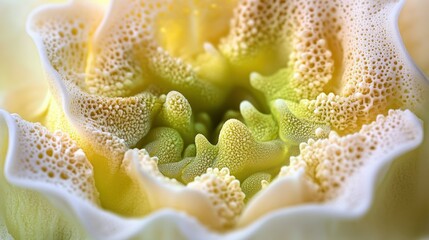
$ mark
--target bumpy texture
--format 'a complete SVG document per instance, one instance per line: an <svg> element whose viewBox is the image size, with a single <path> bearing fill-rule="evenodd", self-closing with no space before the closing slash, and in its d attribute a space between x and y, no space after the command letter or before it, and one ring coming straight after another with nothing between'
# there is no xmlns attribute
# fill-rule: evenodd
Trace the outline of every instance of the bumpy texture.
<svg viewBox="0 0 429 240"><path fill-rule="evenodd" d="M267 186L253 198L249 202L240 219L239 225L243 226L271 211L304 203L318 202L317 209L321 206L335 206L335 208L344 209L350 214L360 214L363 208L365 212L367 200L360 198L372 194L374 175L378 173L380 169L390 162L393 157L403 154L419 145L423 138L421 122L410 111L390 110L387 116L379 115L373 123L363 126L359 132L340 137L336 132L332 131L328 138L315 141L311 139L306 143L301 143L299 156L291 157L289 165L282 167L278 176ZM263 180L259 180L260 184L265 185ZM398 185L395 190L404 186Z"/></svg>
<svg viewBox="0 0 429 240"><path fill-rule="evenodd" d="M195 180L185 186L173 179L166 177L159 171L156 157L150 157L147 151L134 149L126 152L123 164L123 168L131 174L136 174L138 179L142 184L142 189L150 194L150 202L154 208L165 208L172 207L178 210L190 213L209 226L216 229L225 229L233 227L241 213L244 203L245 196L240 187L240 182L231 176L227 167L221 170L208 168L206 173L196 177ZM195 209L203 208L206 211L194 215Z"/></svg>
<svg viewBox="0 0 429 240"><path fill-rule="evenodd" d="M85 235L63 215L70 213L67 203L81 204L98 208L98 193L94 183L92 167L82 150L76 146L75 142L64 133L58 132L52 133L39 124L30 123L16 116L0 110L0 171L5 174L0 175L0 198L1 238L8 239L81 238ZM62 213L57 210L60 205Z"/></svg>
<svg viewBox="0 0 429 240"><path fill-rule="evenodd" d="M18 148L25 158L14 160L14 172L22 179L42 181L79 197L72 201L55 196L53 202L63 202L67 212L97 239L124 239L134 237L156 238L144 231L163 233L167 236L184 237L188 228L197 230L199 239L205 232L191 216L212 230L225 231L240 225L242 230L224 236L234 239L249 238L254 229L283 226L271 219L288 218L304 214L284 227L291 230L301 222L318 227L327 225L318 221L324 210L336 218L362 216L372 200L372 189L386 166L394 159L421 144L421 124L408 109L427 122L425 95L429 94L427 82L411 63L403 49L394 24L399 4L395 1L261 0L204 1L167 0L157 1L113 0L108 11L78 0L66 4L39 9L31 17L27 28L40 51L50 86L45 112L38 110L42 123L33 125L16 118L22 135L18 142L32 142L28 148ZM271 210L302 204L286 213L268 215L257 224L248 225ZM320 207L314 219L307 219L313 206ZM91 203L99 200L103 209ZM424 156L424 149L417 154ZM95 169L93 178L91 163Z"/></svg>
<svg viewBox="0 0 429 240"><path fill-rule="evenodd" d="M329 124L335 129L342 132L354 132L362 124L373 120L373 116L395 107L415 108L421 102L424 95L422 82L414 81L415 70L407 67L408 61L404 59L401 47L388 36L395 34L393 24L387 28L383 27L387 18L391 18L392 13L384 2L362 1L351 2L335 1L241 1L236 9L229 36L222 41L221 49L233 62L242 65L252 64L245 61L261 60L251 70L270 73L266 68L282 65L287 67L268 77L253 75L251 84L265 93L268 100L280 98L296 101L307 99L301 102L302 107L314 112L313 120L321 121ZM331 91L333 94L324 94Z"/></svg>
<svg viewBox="0 0 429 240"><path fill-rule="evenodd" d="M217 213L220 218L222 227L226 228L234 226L241 213L244 203L245 196L240 187L240 182L230 175L228 168L223 168L220 170L216 168L214 169L208 168L206 173L195 178L195 180L187 185L189 188L203 191L208 193L211 202L216 210Z"/></svg>
<svg viewBox="0 0 429 240"><path fill-rule="evenodd" d="M174 57L157 42L156 34L163 25L161 15L167 16L173 7L186 8L187 3L183 0L184 7L173 1L145 1L145 2L129 0L130 1L114 1L109 16L95 38L94 43L95 48L92 58L90 70L90 76L87 80L91 92L109 96L125 96L137 93L155 84L158 88L169 89L173 88L189 96L191 101L200 106L217 106L224 95L223 91L215 85L206 81L202 81L190 63L184 62L183 59ZM201 4L202 9L205 4Z"/></svg>
<svg viewBox="0 0 429 240"><path fill-rule="evenodd" d="M18 116L14 116L18 129L17 136L17 140L20 144L18 149L14 150L19 153L10 166L9 172L22 180L39 182L43 182L53 186L56 186L65 190L71 194L93 202L98 202L98 193L95 187L93 176L93 170L91 165L84 153L68 135L59 131L51 133L44 127L39 124L34 124L24 121Z"/></svg>
<svg viewBox="0 0 429 240"><path fill-rule="evenodd" d="M300 155L296 157L291 157L289 166L282 167L279 177L295 174L298 169L304 168L308 178L307 179L319 186L318 193L318 198L323 201L330 200L340 197L350 183L346 182L350 179L350 177L375 163L384 156L389 154L393 149L410 143L422 136L418 127L420 124L409 111L390 110L387 117L379 115L375 121L368 125L364 125L359 132L341 137L335 132L329 133L329 138L316 141L310 140L306 143L300 144Z"/></svg>
<svg viewBox="0 0 429 240"><path fill-rule="evenodd" d="M132 171L134 166L131 164L137 164L138 169L145 173L149 174L150 176L158 181L168 183L174 184L178 184L175 179L170 179L159 172L158 167L158 157L150 157L148 153L145 149L140 150L136 149L127 151L123 161L122 166L126 171ZM131 161L135 161L134 163Z"/></svg>
<svg viewBox="0 0 429 240"><path fill-rule="evenodd" d="M160 107L156 96L148 92L143 93L127 98L112 98L94 95L90 94L86 76L87 60L90 54L89 50L91 46L90 39L101 19L102 13L98 8L74 1L72 8L60 7L48 9L42 14L36 14L30 26L31 31L37 32L37 36L41 48L46 50L47 59L56 73L47 72L51 82L51 92L58 103L64 108L63 110L75 129L81 133L102 155L107 154L111 157L116 158L122 154L130 147L135 145L149 131L154 112Z"/></svg>
<svg viewBox="0 0 429 240"><path fill-rule="evenodd" d="M115 1L97 29L102 14L83 14L97 11L76 1L73 7L47 11L43 16L36 14L29 28L42 39L48 60L59 75L52 74L54 87L53 93L72 125L98 153L110 159L117 168L124 152L131 147L145 147L151 154L159 156L162 172L183 182L190 182L209 167L228 167L233 175L242 180L259 171L270 171L274 176L283 163L279 159L297 153L297 145L309 139L325 138L331 128L341 133L355 132L361 125L374 120L374 116L394 107L415 108L425 91L420 81L410 81L417 74L402 57L399 45L388 37L394 33L391 28L381 28L382 23L391 16L384 3L327 1L323 2L286 1L231 1L220 10L213 1L197 3L162 1L137 2L131 0L127 2ZM239 134L228 134L231 117L246 122ZM174 16L186 16L193 12L188 19L174 23L170 15L175 7L182 8ZM231 17L230 26L224 21L213 21L215 13ZM213 27L213 32L208 34L206 39L202 36L205 27ZM177 30L189 25L194 31L183 33ZM264 157L272 159L263 165L254 164ZM255 143L242 144L241 135ZM252 159L238 167L239 159ZM174 39L184 45L183 50L174 44ZM63 13L57 18L48 16L56 12ZM364 17L355 15L368 8ZM259 113L257 109L269 110L268 114ZM256 71L270 75L266 77L256 73L249 74ZM218 141L215 148L209 146L212 141ZM207 143L200 137L196 137L199 133L205 136ZM223 112L225 116L219 120L216 116ZM81 13L75 12L78 8L86 9ZM240 113L233 110L240 104ZM174 36L166 36L168 30ZM195 46L184 40L189 39Z"/></svg>

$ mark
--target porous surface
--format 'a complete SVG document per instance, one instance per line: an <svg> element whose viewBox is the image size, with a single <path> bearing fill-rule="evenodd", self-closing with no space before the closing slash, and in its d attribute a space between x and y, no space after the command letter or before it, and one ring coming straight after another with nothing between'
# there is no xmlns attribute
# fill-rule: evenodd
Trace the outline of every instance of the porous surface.
<svg viewBox="0 0 429 240"><path fill-rule="evenodd" d="M14 118L17 125L17 134L18 149L15 150L18 154L12 163L10 174L22 180L44 183L57 188L62 189L74 196L96 203L98 202L98 193L94 182L93 173L93 169L85 154L67 134L59 131L52 133L38 123L34 124L21 119L19 116L15 115Z"/></svg>
<svg viewBox="0 0 429 240"><path fill-rule="evenodd" d="M209 226L218 229L227 229L235 226L238 219L244 206L244 200L245 196L240 187L240 183L235 177L230 175L228 168L218 169L209 168L202 174L186 185L182 185L175 179L168 178L161 173L158 168L158 159L150 156L146 150L140 150L135 149L126 151L123 168L131 174L137 174L136 177L142 184L143 189L151 194L150 198L155 209L160 208L173 207L178 210L191 213L202 206L206 208L205 212L201 212L194 216L203 222L209 223Z"/></svg>
<svg viewBox="0 0 429 240"><path fill-rule="evenodd" d="M244 206L244 200L245 196L240 187L240 182L230 175L228 168L223 168L220 170L217 168L213 169L208 167L207 172L195 178L195 180L186 186L192 189L197 189L205 192L208 196L220 219L222 227L226 228L234 226Z"/></svg>
<svg viewBox="0 0 429 240"><path fill-rule="evenodd" d="M87 59L90 58L91 39L101 19L102 13L98 8L79 2L72 2L73 7L58 7L44 10L44 14L36 14L33 18L29 28L37 35L39 47L43 49L48 62L55 72L48 71L51 89L51 93L60 105L71 123L95 149L99 149L101 154L105 154L112 158L116 158L125 152L127 148L136 144L149 131L153 114L160 106L156 96L149 92L145 92L128 98L118 97L107 97L90 94L87 78Z"/></svg>
<svg viewBox="0 0 429 240"><path fill-rule="evenodd" d="M143 184L140 192L145 193L154 209L165 208L180 209L216 229L229 228L234 225L242 209L245 195L247 200L271 185L275 176L289 176L304 171L303 180L317 189L313 201L326 201L338 198L346 187L367 166L389 152L397 142L404 143L419 135L405 120L409 113L391 109L412 109L419 117L424 114L423 99L428 93L428 87L403 50L393 21L399 4L390 1L240 0L220 3L212 0L197 1L171 0L154 1L115 0L106 13L81 1L73 1L66 5L47 8L35 13L30 21L29 29L39 48L49 80L53 101L47 114L47 125L54 126L50 121L67 121L72 126L67 130L107 162L102 176L112 177L121 174L129 182ZM209 206L220 226L196 210ZM124 199L132 199L131 192ZM200 200L189 201L193 197Z"/></svg>
<svg viewBox="0 0 429 240"><path fill-rule="evenodd" d="M374 164L385 156L387 156L394 148L398 148L417 140L421 134L418 127L420 124L409 111L390 110L387 116L379 115L375 121L368 125L364 125L359 132L341 137L336 132L330 132L328 139L322 139L317 141L311 140L300 145L300 155L295 157L291 157L289 166L282 167L279 176L287 176L293 174L300 169L304 168L309 181L318 186L318 200L331 200L339 197L345 190L352 183L348 182L351 176L358 174L365 178L365 169ZM360 180L354 177L355 182Z"/></svg>

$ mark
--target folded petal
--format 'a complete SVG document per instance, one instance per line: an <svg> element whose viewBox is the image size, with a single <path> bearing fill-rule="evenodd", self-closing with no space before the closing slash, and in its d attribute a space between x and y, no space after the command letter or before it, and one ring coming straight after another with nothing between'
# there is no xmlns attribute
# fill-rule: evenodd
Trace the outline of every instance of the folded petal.
<svg viewBox="0 0 429 240"><path fill-rule="evenodd" d="M215 83L217 79L210 79L210 76L222 75L223 68L222 58L214 53L210 54L206 61L200 61L204 64L214 61L212 65L216 69L209 69L208 74L199 73L196 69L202 65L193 65L195 56L190 59L187 55L194 55L194 51L203 53L203 41L211 41L210 36L204 39L201 31L216 35L216 31L225 32L223 24L213 20L213 14L227 12L229 7L220 5L216 8L203 8L204 4L217 1L205 1L200 3L192 1L167 1L149 1L143 2L125 1L113 1L109 11L99 28L93 42L94 47L90 62L87 83L89 92L107 96L129 96L147 89L156 88L163 92L175 89L186 95L191 103L199 108L217 108L224 100L225 92ZM201 17L191 14L189 18L182 15L199 12ZM219 30L214 30L210 25L218 25ZM212 75L213 71L221 71ZM187 37L185 41L181 38Z"/></svg>
<svg viewBox="0 0 429 240"><path fill-rule="evenodd" d="M72 213L82 204L98 206L98 193L94 184L92 167L85 155L67 135L61 132L51 133L39 124L33 124L25 121L15 115L10 115L1 109L0 115L1 127L1 172L5 174L1 176L1 215L10 234L16 238L26 239L36 236L42 238L47 237L54 238L81 237L83 233L76 225L70 224L70 220L63 215ZM58 208L65 208L63 212L58 211Z"/></svg>
<svg viewBox="0 0 429 240"><path fill-rule="evenodd" d="M384 176L392 163L397 164L401 161L400 158L420 145L423 140L422 125L419 119L409 111L390 111L388 117L378 116L376 121L368 125L364 125L358 133L340 137L333 132L328 138L316 141L310 140L308 144L304 143L300 146L302 152L296 157L292 157L289 166L282 168L279 177L252 199L245 209L239 223L243 226L261 217L253 226L258 228L258 225L273 222L282 222L288 227L280 232L287 234L289 228L302 233L304 226L312 228L314 224L327 224L331 221L338 222L342 219L360 217L370 208L374 198L374 191L382 179L394 182L394 178ZM318 234L319 230L313 229L308 235ZM287 226L293 219L297 219L297 223ZM399 201L395 199L387 199L389 203ZM400 191L400 186L396 185L396 190ZM248 231L253 227L249 227L242 232ZM412 162L411 158L402 160ZM269 211L273 212L263 217ZM420 215L415 212L413 216ZM308 203L297 206L296 204ZM329 234L327 229L324 234ZM379 234L385 234L382 230ZM393 190L389 189L385 193Z"/></svg>
<svg viewBox="0 0 429 240"><path fill-rule="evenodd" d="M53 95L55 104L51 104L53 109L56 108L60 111L49 110L55 115L47 125L55 125L59 115L65 115L66 121L71 124L72 129L76 131L100 154L117 161L111 165L119 167L122 156L129 146L135 145L150 130L152 115L160 106L156 96L148 92L127 98L118 97L114 98L93 95L88 92L86 77L86 69L91 47L91 37L94 33L103 15L102 11L99 7L79 1L73 1L65 5L52 6L43 8L33 13L29 21L28 29L39 49L49 82L51 94Z"/></svg>
<svg viewBox="0 0 429 240"><path fill-rule="evenodd" d="M143 236L153 238L157 238L178 232L182 235L173 222L168 223L172 226L161 231L152 225L167 223L173 219L179 220L185 223L198 226L201 236L207 235L206 231L192 219L182 214L170 211L160 212L146 218L136 219L121 217L102 209L98 203L98 193L94 183L92 166L81 149L77 147L76 143L65 134L59 131L52 133L39 124L30 123L17 116L0 110L0 169L2 173L0 180L0 236L4 239L11 237L18 239L85 239L89 237L97 239L127 239L133 236ZM134 197L145 197L136 195Z"/></svg>
<svg viewBox="0 0 429 240"><path fill-rule="evenodd" d="M402 3L385 0L364 2L334 1L325 2L299 1L240 1L236 9L229 34L220 44L221 51L235 67L248 73L255 71L262 74L252 74L250 83L252 87L261 91L269 101L279 98L300 103L302 109L312 112L311 121L324 122L340 133L349 133L357 131L361 125L373 121L376 115L386 113L388 109L395 108L412 109L420 118L425 112L423 100L428 94L428 83L409 58L402 44L397 27L397 18Z"/></svg>
<svg viewBox="0 0 429 240"><path fill-rule="evenodd" d="M130 174L134 174L137 181L141 182L141 186L147 191L150 203L153 209L171 208L185 212L198 219L208 227L220 230L234 226L244 204L244 195L241 190L239 181L229 174L229 170L225 168L221 170L209 168L206 173L197 177L190 183L186 187L174 179L170 179L162 175L159 171L157 165L157 158L151 158L145 150L130 150L125 154L124 161L124 167Z"/></svg>

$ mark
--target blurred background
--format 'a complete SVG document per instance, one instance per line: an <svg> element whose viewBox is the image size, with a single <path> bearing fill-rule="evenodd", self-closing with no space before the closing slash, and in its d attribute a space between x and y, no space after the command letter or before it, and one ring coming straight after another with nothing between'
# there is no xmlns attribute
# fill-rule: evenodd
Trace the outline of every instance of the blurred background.
<svg viewBox="0 0 429 240"><path fill-rule="evenodd" d="M34 43L26 31L26 21L31 11L44 4L53 3L63 3L67 0L0 0L0 108L5 109L10 112L19 112L22 117L30 119L33 116L26 116L26 113L31 113L33 109L39 108L46 99L47 87L38 53ZM83 0L86 1L91 1L108 5L108 0ZM13 98L13 95L24 92L25 90L25 94L20 94L19 98Z"/></svg>

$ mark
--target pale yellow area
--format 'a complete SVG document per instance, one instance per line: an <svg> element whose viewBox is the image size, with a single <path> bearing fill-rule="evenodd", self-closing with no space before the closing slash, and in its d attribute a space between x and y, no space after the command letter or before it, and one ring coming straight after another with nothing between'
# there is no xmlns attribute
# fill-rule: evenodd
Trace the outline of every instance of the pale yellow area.
<svg viewBox="0 0 429 240"><path fill-rule="evenodd" d="M142 216L148 214L150 210L148 205L147 198L142 191L141 187L137 184L123 171L113 169L111 165L109 164L112 160L97 154L91 143L86 139L70 124L69 120L64 115L58 105L55 101L51 101L45 118L42 124L47 127L50 131L60 130L69 134L77 143L82 149L91 163L94 170L94 178L96 187L99 193L100 203L103 209L104 208L124 216Z"/></svg>
<svg viewBox="0 0 429 240"><path fill-rule="evenodd" d="M136 111L123 114L122 109L117 110L118 115L113 114L112 108L119 108L120 105L129 106L137 101L132 99L129 102L118 100L118 104L114 105L114 102L106 100L107 104L103 105L101 101L110 98L89 99L90 94L82 91L82 93L76 89L80 90L78 87L68 90L71 96L77 92L83 96L82 105L76 105L76 109L82 110L86 106L93 104L92 108L107 115L106 120L104 120L97 125L84 125L78 120L85 119L89 121L88 115L97 111L88 111L86 115L83 112L76 111L79 114L73 115L76 112L70 111L66 113L70 115L64 115L64 111L67 110L67 101L63 106L59 101L46 101L44 92L47 88L44 83L41 64L34 45L25 32L25 20L28 13L33 8L43 2L49 2L30 0L19 1L19 0L0 0L0 100L3 99L3 103L0 101L0 108L6 107L9 111L17 112L27 120L33 119L34 115L44 110L42 102L49 106L43 123L51 130L60 129L70 134L73 139L80 145L90 160L96 172L94 173L95 183L100 195L100 201L103 208L121 215L121 216L143 217L154 209L168 208L183 210L177 202L182 202L191 210L186 211L190 215L200 219L199 215L205 215L207 219L214 220L207 217L207 207L200 208L194 204L196 201L190 194L189 199L193 199L188 201L177 200L170 192L167 192L169 195L165 194L159 185L153 184L153 191L148 184L142 186L148 186L146 189L134 181L134 176L122 171L111 163L119 159L112 159L102 155L104 150L97 149L98 146L108 146L112 143L111 134L118 139L125 139L127 143L120 146L125 146L124 149L136 145L139 139L145 136L150 127L148 124L152 121L152 117L143 118L150 115L145 113L134 114L138 115L138 120L145 119L135 124L126 125ZM203 51L202 47L206 41L216 44L220 36L227 31L223 20L220 28L206 28L195 26L198 23L200 12L194 12L189 19L182 19L183 21L175 22L176 18L170 19L163 19L163 22L156 19L156 26L159 26L159 32L156 32L160 48L152 53L158 53L160 60L154 60L156 66L153 71L159 71L159 78L165 78L163 83L178 89L185 97L182 99L193 98L193 104L201 105L200 108L206 107L202 99L212 104L215 99L223 99L224 90L220 91L217 86L205 85L206 83L221 83L220 80L228 80L223 74L224 72L230 74L229 70L224 70L224 59L219 57L219 54L213 46L205 45L208 53L199 57L194 61L193 58ZM374 119L377 113L384 113L392 106L384 104L392 99L396 99L396 95L390 98L386 97L390 92L398 92L399 99L403 96L402 93L412 93L402 98L407 99L413 97L412 100L406 100L413 103L414 98L419 101L423 93L412 95L416 91L415 89L421 89L416 85L416 88L413 81L412 88L408 88L409 86L398 81L397 85L388 78L386 80L388 84L382 87L377 87L383 83L380 79L373 78L371 74L363 72L360 70L368 67L378 66L375 62L369 65L359 65L356 60L347 60L356 66L356 71L351 71L345 75L346 77L341 77L341 80L352 79L344 86L344 91L336 90L334 87L330 87L340 93L335 95L332 93L328 95L322 92L322 88L318 89L313 86L313 77L307 77L312 80L311 85L302 84L301 88L312 92L315 88L314 94L307 94L313 97L320 93L315 101L309 105L315 114L319 113L319 118L328 123L337 124L339 129L344 131L353 131L363 123ZM262 134L257 135L262 137L255 137L254 139L252 134L256 135L237 119L226 122L219 136L219 144L215 146L221 150L214 150L215 154L212 154L212 146L206 138L202 138L207 143L204 150L211 153L204 156L210 156L205 158L214 161L214 167L230 167L231 173L242 180L246 179L250 175L258 172L271 170L271 167L280 167L276 165L287 164L284 161L289 153L287 148L280 142L265 142L259 143L257 140L268 135L267 141L277 136L277 122L284 123L279 127L285 142L296 135L302 137L308 138L305 134L309 132L318 136L325 133L321 127L315 128L309 131L303 127L304 131L301 132L295 129L281 130L282 126L296 126L304 125L302 122L295 119L293 114L286 116L284 114L288 112L283 109L280 111L284 115L278 114L280 121L269 115L260 115L267 118L262 120L269 123L267 125L275 128L275 131L259 131ZM406 17L404 25L401 24L404 33L404 40L412 56L415 57L416 62L429 73L429 61L427 57L428 47L424 36L429 36L429 30L424 29L421 23L425 22L424 13L412 14L419 9L409 10L411 13L407 13L408 6L403 10ZM267 66L278 66L266 64L267 60L273 53L266 51L263 45L255 58L248 58L246 66L237 65L240 68L239 73L233 73L239 76L244 75L247 84L247 74L254 70L265 70L257 69L257 66L267 65ZM179 130L184 136L191 127L189 126L192 118L190 107L188 111L177 111L173 117L168 116L165 119L159 118ZM304 187L294 182L287 182L290 192L284 191L282 193L289 194L295 198L286 199L287 203L283 202L281 207L307 201L307 198L305 194L300 195L300 192ZM104 88L110 82L99 82L104 83L99 85L102 87L100 92L89 90L91 93L102 93L109 96L116 96L110 88ZM187 65L183 64L181 57L191 63L199 63L201 60L202 63L198 71L188 71ZM268 211L261 206L264 204L268 206L273 206L267 203L270 201L263 199L258 207L257 213L251 213L259 218ZM96 135L94 133L99 133L100 129L105 129L113 125L118 128L110 128L99 136L101 144L95 145L93 139L90 139L88 136ZM281 76L280 86L285 85L285 82L291 80L289 78L298 76L299 79L306 79L300 75L289 73L287 76ZM122 58L124 64L130 64L130 66L139 66L139 58ZM142 83L125 94L117 94L117 96L131 95L147 86ZM371 112L362 108L354 108L354 106L365 106L369 109L372 107L372 98L378 101L375 104L377 109ZM82 58L77 58L79 61L76 61L79 68L86 58L86 48L82 48ZM331 78L331 67L333 66L328 64L326 68L328 73L320 82L324 84L324 80ZM305 66L299 68L294 66L294 72L307 72L308 68ZM377 93L364 99L362 96L374 88ZM123 79L132 78L127 72L138 73L134 69L123 71L125 77ZM324 38L315 41L315 45L326 47ZM178 74L189 74L180 76L174 82L167 81L176 76L170 74L173 72ZM355 48L367 53L368 60L375 55L371 55L369 50L358 47ZM125 80L123 85L122 82L113 82L112 87L121 86L119 89L127 85ZM144 106L151 104L156 101L148 97L149 100L140 102ZM284 90L279 98L291 97L289 95L289 89ZM427 6L429 3L423 0L409 0L410 3L424 3ZM109 34L115 25L103 25ZM70 58L70 65L64 64L68 69L72 69L74 58ZM116 80L112 78L113 74L101 74L106 76L105 80ZM202 151L198 151L198 138L196 142L197 153L195 154L197 159ZM186 88L185 83L177 80L185 79L191 84ZM99 56L106 51L103 46L98 51ZM161 196L155 204L149 199ZM186 28L186 31L181 32L183 26L194 26L194 28ZM145 131L138 130L136 126L145 126ZM18 86L25 86L25 88L19 88L20 90L9 90ZM370 81L375 87L371 88L365 85ZM105 3L108 2L105 0L93 0L94 2ZM299 139L293 143L296 145L305 140ZM325 54L330 60L331 52L326 51ZM142 74L134 79L142 79L146 75ZM297 95L296 100L303 98L306 95ZM183 124L178 121L178 116L183 117ZM132 48L125 48L123 52L133 51ZM402 62L403 55L391 57L398 58ZM398 105L409 108L409 106L415 106L411 104ZM25 203L25 208L33 206L31 203ZM189 107L185 104L176 104L180 107ZM57 62L50 59L50 64L55 65ZM261 83L262 86L269 86L268 82ZM275 166L266 167L266 164L273 163ZM394 189L401 193L401 186ZM164 37L163 32L168 32L170 35ZM367 106L361 103L366 101L370 102ZM83 17L82 8L77 8ZM386 69L396 74L399 71ZM401 70L404 66L408 68L407 64L399 66ZM191 141L195 133L189 134ZM81 41L78 39L77 43L85 42L86 38ZM375 31L376 36L381 35L382 33ZM144 28L139 26L134 29L140 30ZM364 82L364 77L368 75L367 82ZM166 49L166 52L159 50L162 47ZM426 85L421 84L422 88L427 89ZM92 36L92 32L88 31L88 36ZM111 47L113 50L119 49L118 47ZM210 155L220 156L216 159ZM383 64L388 65L390 63L383 61ZM393 198L387 202L395 202ZM414 105L424 105L419 102ZM192 32L186 32L189 30L197 30ZM62 72L62 76L69 76ZM206 97L211 93L213 97ZM84 129L92 127L90 131ZM136 133L145 132L137 136ZM286 198L272 198L277 200ZM126 116L122 118L117 117L122 115ZM204 187L210 184L201 184ZM333 174L333 176L339 176L340 174ZM215 24L211 21L207 21L208 23ZM106 57L101 60L111 59ZM248 25L254 25L254 23L248 23ZM291 107L291 113L295 113ZM329 180L332 175L326 177ZM61 59L62 55L56 56ZM421 9L427 9L427 7L422 7ZM385 39L391 37L389 34ZM46 225L45 227L51 227L51 225ZM106 46L113 46L106 43ZM8 96L6 99L1 96ZM168 118L175 118L174 121ZM348 149L342 146L341 149ZM201 221L204 225L207 222ZM236 82L235 84L245 84ZM344 175L346 171L341 171ZM239 188L235 185L231 187ZM172 16L167 14L165 17ZM175 14L181 14L181 11ZM117 34L111 34L116 37ZM98 38L104 40L104 37ZM369 43L367 45L374 47ZM229 87L227 83L225 88ZM296 89L294 85L291 88ZM41 107L41 110L35 111ZM102 116L102 113L96 113ZM225 201L225 202L233 202L233 201ZM189 78L184 78L189 75ZM132 135L135 135L133 140ZM200 10L207 10L202 8ZM125 37L123 39L130 39ZM2 95L1 92L6 93ZM182 100L181 97L177 99ZM182 147L178 149L181 151ZM416 211L409 211L413 213ZM129 46L135 46L131 44ZM298 62L298 60L292 60Z"/></svg>
<svg viewBox="0 0 429 240"><path fill-rule="evenodd" d="M404 5L399 18L399 29L405 45L411 56L415 62L424 73L429 77L429 34L428 19L429 1L425 0L407 0Z"/></svg>
<svg viewBox="0 0 429 240"><path fill-rule="evenodd" d="M40 58L35 45L30 37L26 32L26 20L31 11L44 3L61 2L60 0L22 0L18 1L12 0L0 0L0 108L4 109L10 112L17 113L26 119L33 121L37 119L46 104L47 84L44 79Z"/></svg>
<svg viewBox="0 0 429 240"><path fill-rule="evenodd" d="M26 31L26 23L31 11L44 4L55 3L63 3L68 2L65 0L0 0L0 108L5 109L10 112L18 113L24 118L30 120L36 120L34 115L40 113L41 107L46 106L47 83L44 77L43 69L37 49L33 41ZM107 4L108 0L91 0L98 3Z"/></svg>
<svg viewBox="0 0 429 240"><path fill-rule="evenodd" d="M84 234L78 226L73 223L53 206L45 197L39 193L30 190L17 187L13 185L8 181L3 173L5 169L6 154L10 154L10 144L16 144L16 142L11 142L11 135L17 133L12 133L13 129L6 124L6 120L3 114L0 118L0 170L2 174L0 174L0 222L3 222L6 231L16 239L84 239ZM0 224L0 239L8 239L3 237L7 236L2 229L2 224Z"/></svg>
<svg viewBox="0 0 429 240"><path fill-rule="evenodd" d="M43 78L43 74L37 50L33 42L26 32L25 26L27 17L32 10L45 3L58 2L66 2L59 0L22 0L18 1L12 0L0 0L0 91L4 91L6 87L10 87L28 83L40 83Z"/></svg>

